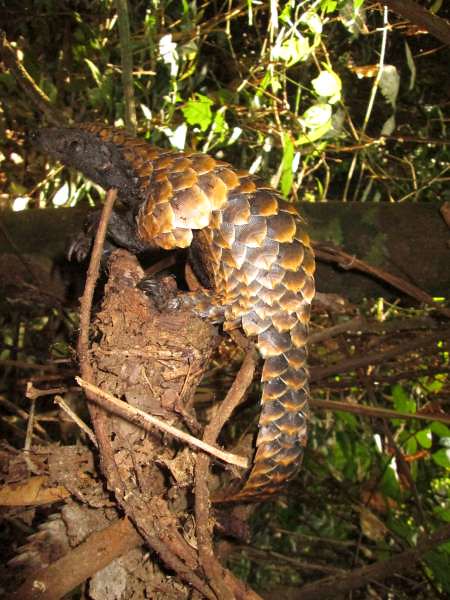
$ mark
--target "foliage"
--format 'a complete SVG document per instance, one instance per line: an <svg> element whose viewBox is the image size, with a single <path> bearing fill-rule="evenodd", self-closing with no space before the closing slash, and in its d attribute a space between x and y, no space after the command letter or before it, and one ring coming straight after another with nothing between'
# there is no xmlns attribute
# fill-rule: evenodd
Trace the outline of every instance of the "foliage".
<svg viewBox="0 0 450 600"><path fill-rule="evenodd" d="M193 148L214 154L269 180L292 200L407 201L448 200L449 148L443 142L448 135L441 81L447 78L448 53L428 37L404 36L396 18L389 14L389 24L376 4L364 9L362 0L312 0L277 2L172 2L168 0L130 2L135 91L140 133L156 145ZM231 559L236 572L257 586L276 582L297 584L315 575L301 566L308 562L348 569L388 557L414 544L422 533L450 521L450 429L444 423L400 419L372 420L342 411L314 417L307 462L300 476L285 497L265 506L255 515L253 545ZM70 3L42 0L2 3L6 35L14 43L23 64L52 102L74 121L101 121L122 125L125 113L120 74L120 48L114 4L109 0ZM2 149L2 207L73 206L80 202L97 203L100 190L76 174L47 164L25 140L22 134L42 121L11 73L0 73ZM449 353L439 344L430 355L412 354L403 362L332 377L314 387L314 397L382 406L413 415L448 400ZM2 323L2 359L53 360L62 348L67 356L70 318L56 311L50 317L31 319L28 315ZM418 580L423 589L414 597L425 598L434 592L449 593L449 544L427 554L422 573L404 582L394 576L385 585L397 599L410 596ZM363 332L313 347L312 365L329 364L368 350L373 344L384 347L377 337ZM384 309L360 307L360 312L380 323L419 316L390 305ZM330 314L316 314L316 328L326 328ZM373 584L369 593L384 593ZM294 556L298 563L281 559Z"/></svg>

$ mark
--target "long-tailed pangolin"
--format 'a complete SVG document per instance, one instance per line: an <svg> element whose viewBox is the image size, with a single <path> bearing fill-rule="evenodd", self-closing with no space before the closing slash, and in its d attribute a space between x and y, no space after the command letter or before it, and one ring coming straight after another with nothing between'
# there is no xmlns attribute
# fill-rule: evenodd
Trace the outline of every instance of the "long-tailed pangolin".
<svg viewBox="0 0 450 600"><path fill-rule="evenodd" d="M105 189L117 188L123 205L127 207L125 216L113 213L108 230L109 242L137 253L148 248L190 248L189 257L205 290L185 296L201 315L216 317L220 312L227 327L241 326L247 336L256 336L256 344L263 359L261 413L253 467L243 488L232 496L232 500L249 500L266 497L281 490L284 484L299 470L307 437L308 405L307 337L310 306L314 293L314 257L304 223L294 205L283 200L279 193L246 171L238 171L228 164L203 153L167 150L151 146L146 141L129 136L124 131L95 124L86 124L71 128L49 128L39 130L33 137L42 150L68 166L73 167Z"/></svg>

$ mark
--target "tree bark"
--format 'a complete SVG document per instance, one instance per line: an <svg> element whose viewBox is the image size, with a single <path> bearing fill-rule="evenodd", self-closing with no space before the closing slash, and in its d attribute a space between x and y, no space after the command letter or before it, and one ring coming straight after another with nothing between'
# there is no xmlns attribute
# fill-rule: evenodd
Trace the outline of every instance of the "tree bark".
<svg viewBox="0 0 450 600"><path fill-rule="evenodd" d="M421 204L365 204L328 202L324 203L300 203L300 211L308 220L311 237L318 241L328 241L343 248L346 252L352 255L418 286L433 296L447 296L450 288L450 271L449 230L441 214L439 205ZM69 241L81 228L87 213L86 209L49 209L18 212L4 212L0 214L0 280L4 283L18 277L18 271L31 278L29 271L37 271L33 283L45 281L46 290L50 290L47 281L51 273L56 287L53 295L61 297L73 283L74 271L79 273L80 268L63 260ZM397 291L364 274L334 266L318 262L317 277L317 287L320 292L338 294L357 302L364 297L383 296L390 299L399 295ZM63 266L66 278L63 283L56 276L55 265Z"/></svg>

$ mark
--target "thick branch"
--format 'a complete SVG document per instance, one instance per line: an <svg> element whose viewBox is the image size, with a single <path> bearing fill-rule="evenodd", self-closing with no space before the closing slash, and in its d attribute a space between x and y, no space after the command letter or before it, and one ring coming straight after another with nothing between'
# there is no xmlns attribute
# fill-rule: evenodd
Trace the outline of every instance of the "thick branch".
<svg viewBox="0 0 450 600"><path fill-rule="evenodd" d="M432 35L445 44L450 44L450 24L444 19L432 13L422 6L411 0L384 0L384 4L390 9L408 20L412 23L427 30Z"/></svg>

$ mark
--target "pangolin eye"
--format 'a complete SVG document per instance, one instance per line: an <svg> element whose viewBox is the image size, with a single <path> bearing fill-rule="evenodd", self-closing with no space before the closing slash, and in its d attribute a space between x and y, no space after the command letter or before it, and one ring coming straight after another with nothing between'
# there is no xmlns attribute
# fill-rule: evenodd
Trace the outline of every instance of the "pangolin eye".
<svg viewBox="0 0 450 600"><path fill-rule="evenodd" d="M83 145L81 141L77 140L72 140L69 144L68 149L71 153L76 154L77 154L83 151Z"/></svg>

